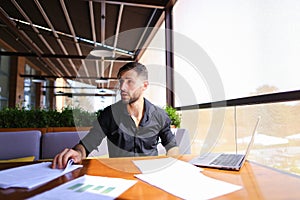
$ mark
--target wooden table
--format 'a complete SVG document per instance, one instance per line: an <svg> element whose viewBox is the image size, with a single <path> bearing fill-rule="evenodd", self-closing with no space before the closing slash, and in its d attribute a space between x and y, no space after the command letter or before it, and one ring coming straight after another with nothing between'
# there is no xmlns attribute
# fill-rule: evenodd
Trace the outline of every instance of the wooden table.
<svg viewBox="0 0 300 200"><path fill-rule="evenodd" d="M249 162L246 162L243 168L238 172L205 168L203 173L208 176L234 184L240 185L244 188L238 191L216 198L217 199L296 199L300 199L300 177L294 176L253 163ZM76 170L71 173L67 174L31 191L25 189L15 188L5 189L0 189L0 199L24 199L51 189L61 184L81 176L85 174L112 177L118 177L128 179L134 179L139 181L134 186L130 188L119 197L119 199L178 199L178 198L162 190L148 184L135 178L134 174L139 173L139 171L132 162L133 159L146 159L144 158L112 158L90 159L84 160L83 163L84 167ZM27 164L30 163L0 163L0 170ZM178 159L186 161L193 157L185 154ZM201 182L199 185L199 190L201 190Z"/></svg>

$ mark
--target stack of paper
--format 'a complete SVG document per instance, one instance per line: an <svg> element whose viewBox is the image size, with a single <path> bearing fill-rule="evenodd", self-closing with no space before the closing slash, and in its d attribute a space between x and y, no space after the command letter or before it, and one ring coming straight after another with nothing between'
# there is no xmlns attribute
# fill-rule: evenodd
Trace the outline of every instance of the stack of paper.
<svg viewBox="0 0 300 200"><path fill-rule="evenodd" d="M241 189L241 186L234 185L226 182L213 179L202 174L200 168L192 165L192 164L185 162L172 158L161 158L163 159L147 160L143 160L133 161L143 174L134 175L138 178L152 185L162 189L172 194L181 198L190 200L193 199L210 199L219 196Z"/></svg>
<svg viewBox="0 0 300 200"><path fill-rule="evenodd" d="M41 185L46 183L56 178L74 170L78 168L82 167L82 165L72 165L72 161L68 163L66 168L64 169L53 169L49 166L51 166L51 162L43 162L41 163L28 165L9 169L0 171L0 188L4 188L5 189L11 187L17 187L26 188L30 189Z"/></svg>

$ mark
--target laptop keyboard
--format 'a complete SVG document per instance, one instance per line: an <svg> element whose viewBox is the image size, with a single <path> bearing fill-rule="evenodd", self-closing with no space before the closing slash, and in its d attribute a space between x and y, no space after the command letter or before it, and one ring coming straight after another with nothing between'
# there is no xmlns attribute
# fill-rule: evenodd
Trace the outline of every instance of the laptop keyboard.
<svg viewBox="0 0 300 200"><path fill-rule="evenodd" d="M209 164L215 165L228 166L235 166L240 160L244 155L234 154L222 154L219 156L214 160Z"/></svg>

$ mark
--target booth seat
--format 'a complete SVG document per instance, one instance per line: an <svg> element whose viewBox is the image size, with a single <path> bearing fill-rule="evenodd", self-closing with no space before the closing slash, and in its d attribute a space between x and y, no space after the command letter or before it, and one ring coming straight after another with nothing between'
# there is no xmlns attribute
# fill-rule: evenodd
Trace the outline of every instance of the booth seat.
<svg viewBox="0 0 300 200"><path fill-rule="evenodd" d="M75 146L80 140L82 138L89 132L87 131L71 131L67 132L48 132L44 134L43 135L41 141L41 159L48 159L53 158L60 152L66 148L71 148Z"/></svg>
<svg viewBox="0 0 300 200"><path fill-rule="evenodd" d="M0 132L0 160L4 161L6 160L10 161L14 161L14 159L18 161L23 161L38 160L40 157L40 146L41 132L37 130L33 130L31 131L24 131L4 132Z"/></svg>
<svg viewBox="0 0 300 200"><path fill-rule="evenodd" d="M48 132L44 134L37 130L33 130L31 131L1 132L0 133L0 160L9 160L18 158L22 158L26 157L32 160L45 159L51 159L65 148L71 148L75 146L89 131L80 131L58 132ZM175 137L179 147L180 154L190 154L191 150L190 145L190 140L189 133L187 129L171 129ZM108 157L107 141L105 137L98 149L91 152L87 157ZM159 142L158 147L159 156L166 153L165 149Z"/></svg>
<svg viewBox="0 0 300 200"><path fill-rule="evenodd" d="M68 132L49 132L45 134L43 134L41 142L41 159L50 159L54 158L57 154L66 148L71 148L78 144L80 140L81 139L89 132L87 131L72 131ZM98 147L98 149L91 152L88 156L91 157L108 156L106 137Z"/></svg>
<svg viewBox="0 0 300 200"><path fill-rule="evenodd" d="M86 135L88 131L81 131L78 136L77 132L59 132L47 133L43 135L42 140L42 159L49 158L54 158L55 155L61 151L66 148L71 148L79 142L80 138L82 138ZM190 138L189 133L187 129L179 128L172 128L171 131L175 136L177 143L179 147L179 154L190 154L191 152ZM105 137L102 142L98 147L98 149L91 152L87 157L108 157L107 141ZM164 147L159 142L158 147L158 155L165 155L166 151Z"/></svg>

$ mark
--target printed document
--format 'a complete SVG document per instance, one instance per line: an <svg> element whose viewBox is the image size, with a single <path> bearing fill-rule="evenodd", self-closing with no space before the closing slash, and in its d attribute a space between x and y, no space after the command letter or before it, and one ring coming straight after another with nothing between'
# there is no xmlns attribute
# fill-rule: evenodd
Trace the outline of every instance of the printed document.
<svg viewBox="0 0 300 200"><path fill-rule="evenodd" d="M96 176L85 175L81 177L73 180L57 187L53 189L37 195L29 199L32 200L39 200L37 199L45 200L43 199L52 200L50 199L57 200L63 200L68 199L77 200L89 199L87 200L100 199L115 199L138 181L134 180L130 180L119 178L115 178Z"/></svg>
<svg viewBox="0 0 300 200"><path fill-rule="evenodd" d="M18 167L4 170L0 171L0 188L4 188L5 189L11 187L17 187L31 189L46 183L65 174L74 170L78 168L82 167L82 165L72 165L72 161L70 160L67 165L65 169L52 169L51 166L51 162L45 162L34 164Z"/></svg>

